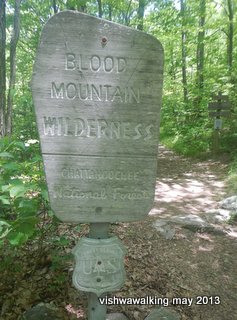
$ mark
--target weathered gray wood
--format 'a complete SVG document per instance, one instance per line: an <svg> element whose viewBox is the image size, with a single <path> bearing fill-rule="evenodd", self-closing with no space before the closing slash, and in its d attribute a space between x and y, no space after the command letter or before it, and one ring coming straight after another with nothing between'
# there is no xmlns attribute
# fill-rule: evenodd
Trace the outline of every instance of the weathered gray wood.
<svg viewBox="0 0 237 320"><path fill-rule="evenodd" d="M66 11L55 15L48 21L43 30L34 68L32 83L32 90L51 205L56 214L61 220L71 222L104 222L140 220L149 212L153 204L156 175L157 152L161 98L163 65L163 49L158 40L142 32L80 13L72 11Z"/></svg>
<svg viewBox="0 0 237 320"><path fill-rule="evenodd" d="M226 117L230 115L230 111L218 111L214 112L209 112L209 116L214 117L218 117L223 116L221 117Z"/></svg>
<svg viewBox="0 0 237 320"><path fill-rule="evenodd" d="M222 101L229 101L229 99L228 95L223 95L220 91L220 93L217 94L219 95L213 95L212 98L213 100Z"/></svg>
<svg viewBox="0 0 237 320"><path fill-rule="evenodd" d="M226 101L224 102L210 102L208 105L208 109L222 109L220 110L226 109L230 109L231 107L231 106L230 102Z"/></svg>
<svg viewBox="0 0 237 320"><path fill-rule="evenodd" d="M91 221L95 222L108 221L128 221L141 219L152 208L155 183L156 164L157 160L150 157L106 157L51 155L43 155L50 198L52 207L56 213L62 220L75 222L79 221L86 222Z"/></svg>

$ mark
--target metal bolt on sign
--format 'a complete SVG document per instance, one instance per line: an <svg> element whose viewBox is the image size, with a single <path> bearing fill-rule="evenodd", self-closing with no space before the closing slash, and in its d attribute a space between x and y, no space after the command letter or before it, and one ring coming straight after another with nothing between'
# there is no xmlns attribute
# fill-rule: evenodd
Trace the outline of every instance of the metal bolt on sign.
<svg viewBox="0 0 237 320"><path fill-rule="evenodd" d="M106 320L106 306L98 304L98 296L119 289L123 284L125 276L123 262L125 250L120 240L116 237L108 234L109 225L113 222L139 221L145 218L153 206L156 180L159 127L159 122L163 77L163 48L157 39L142 32L108 21L74 11L63 11L51 17L43 28L34 66L32 81L32 92L51 208L60 220L71 223L90 223L90 232L88 236L80 239L73 251L76 263L73 275L73 284L77 289L89 292L88 320Z"/></svg>

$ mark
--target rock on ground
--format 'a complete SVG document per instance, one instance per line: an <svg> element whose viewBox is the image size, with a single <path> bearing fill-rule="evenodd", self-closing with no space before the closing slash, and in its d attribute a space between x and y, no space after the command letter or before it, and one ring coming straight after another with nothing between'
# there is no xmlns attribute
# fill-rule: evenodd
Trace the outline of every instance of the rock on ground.
<svg viewBox="0 0 237 320"><path fill-rule="evenodd" d="M57 309L52 306L49 304L48 304L41 303L37 305L26 311L22 316L20 320L62 320L62 319L57 313Z"/></svg>
<svg viewBox="0 0 237 320"><path fill-rule="evenodd" d="M229 197L225 199L220 202L220 208L234 211L237 211L237 196L231 196L233 197Z"/></svg>

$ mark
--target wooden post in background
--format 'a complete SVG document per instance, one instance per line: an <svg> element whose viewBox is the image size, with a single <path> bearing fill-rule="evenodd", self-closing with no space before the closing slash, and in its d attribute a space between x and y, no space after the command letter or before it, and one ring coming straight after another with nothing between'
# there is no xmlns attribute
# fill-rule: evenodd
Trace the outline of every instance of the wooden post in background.
<svg viewBox="0 0 237 320"><path fill-rule="evenodd" d="M219 91L218 95L214 95L213 98L213 102L210 102L208 105L209 112L209 116L214 117L215 117L214 122L213 143L213 153L215 154L219 153L220 147L220 135L222 127L222 121L221 117L228 117L230 114L230 107L231 107L228 96L226 95L222 95L221 91L220 93Z"/></svg>
<svg viewBox="0 0 237 320"><path fill-rule="evenodd" d="M213 152L214 154L218 154L219 153L219 149L220 133L220 129L215 129L214 127L213 138Z"/></svg>

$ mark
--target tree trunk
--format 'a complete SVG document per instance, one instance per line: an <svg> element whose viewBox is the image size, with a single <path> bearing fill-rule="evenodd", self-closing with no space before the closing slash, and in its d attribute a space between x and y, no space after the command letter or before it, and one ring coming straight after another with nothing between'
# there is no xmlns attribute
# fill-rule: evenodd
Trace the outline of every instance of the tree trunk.
<svg viewBox="0 0 237 320"><path fill-rule="evenodd" d="M169 52L171 60L170 64L169 73L173 82L174 81L176 80L176 74L175 59L176 55L174 53L174 49L173 42L172 42L169 44L170 48L170 54Z"/></svg>
<svg viewBox="0 0 237 320"><path fill-rule="evenodd" d="M52 2L54 13L55 15L58 11L58 9L56 4L56 0L52 0Z"/></svg>
<svg viewBox="0 0 237 320"><path fill-rule="evenodd" d="M131 5L132 0L130 0L127 7L126 13L124 17L124 21L126 26L128 26L130 22L130 18L129 15L130 17L129 13Z"/></svg>
<svg viewBox="0 0 237 320"><path fill-rule="evenodd" d="M0 137L4 136L6 131L5 128L5 118L6 96L6 53L5 55L6 49L6 14L5 16L6 7L5 0L0 0Z"/></svg>
<svg viewBox="0 0 237 320"><path fill-rule="evenodd" d="M145 0L139 0L138 16L138 22L137 29L139 30L143 30L143 22L144 18L145 6Z"/></svg>
<svg viewBox="0 0 237 320"><path fill-rule="evenodd" d="M233 4L232 0L227 0L228 14L228 26L227 49L227 62L230 75L232 74L233 62L233 48L234 30L233 20L234 16L233 8Z"/></svg>
<svg viewBox="0 0 237 320"><path fill-rule="evenodd" d="M197 63L197 81L198 97L199 103L201 100L203 87L204 85L204 73L203 75L204 69L204 44L205 32L204 28L205 24L206 6L206 0L200 0L199 9L200 14L199 17L199 28L197 44L197 57L196 55Z"/></svg>
<svg viewBox="0 0 237 320"><path fill-rule="evenodd" d="M20 6L21 0L15 0L14 17L13 29L11 37L10 46L10 73L9 86L7 100L6 126L7 134L11 136L12 130L12 119L13 99L15 86L16 74L16 49L19 38L20 30Z"/></svg>
<svg viewBox="0 0 237 320"><path fill-rule="evenodd" d="M184 102L186 106L188 102L187 77L187 61L186 63L187 58L186 41L187 34L186 33L186 25L185 21L186 11L186 0L181 0L180 3L181 8L182 26L181 42L182 52L182 78L183 90Z"/></svg>
<svg viewBox="0 0 237 320"><path fill-rule="evenodd" d="M109 9L109 20L112 21L112 5L110 4L108 5Z"/></svg>
<svg viewBox="0 0 237 320"><path fill-rule="evenodd" d="M99 17L102 18L103 14L102 7L102 1L101 0L97 0L98 6Z"/></svg>

